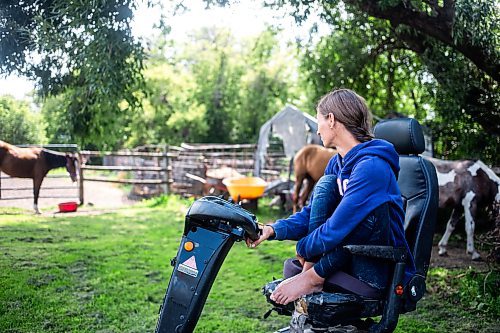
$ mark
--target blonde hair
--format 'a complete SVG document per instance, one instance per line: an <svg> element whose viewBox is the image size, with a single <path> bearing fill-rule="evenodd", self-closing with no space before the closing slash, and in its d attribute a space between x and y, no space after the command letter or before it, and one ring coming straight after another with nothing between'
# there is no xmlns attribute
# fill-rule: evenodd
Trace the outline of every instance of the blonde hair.
<svg viewBox="0 0 500 333"><path fill-rule="evenodd" d="M372 121L372 115L363 97L360 96L350 89L336 89L321 97L317 105L317 111L326 117L331 113L334 115L336 121L338 121L343 124L346 128L358 141L363 142L370 141L373 137L371 125Z"/></svg>

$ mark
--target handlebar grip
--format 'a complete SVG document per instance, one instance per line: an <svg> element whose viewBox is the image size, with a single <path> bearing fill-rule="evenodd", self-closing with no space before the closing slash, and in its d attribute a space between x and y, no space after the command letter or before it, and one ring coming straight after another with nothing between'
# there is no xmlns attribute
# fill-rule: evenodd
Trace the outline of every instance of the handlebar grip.
<svg viewBox="0 0 500 333"><path fill-rule="evenodd" d="M243 238L247 237L254 241L258 239L260 231L255 215L242 208L241 206L233 204L221 198L213 196L206 196L194 202L190 208L186 216L186 230L190 229L189 228L188 224L194 221L203 227L227 232L227 224L234 228L241 228L244 232Z"/></svg>

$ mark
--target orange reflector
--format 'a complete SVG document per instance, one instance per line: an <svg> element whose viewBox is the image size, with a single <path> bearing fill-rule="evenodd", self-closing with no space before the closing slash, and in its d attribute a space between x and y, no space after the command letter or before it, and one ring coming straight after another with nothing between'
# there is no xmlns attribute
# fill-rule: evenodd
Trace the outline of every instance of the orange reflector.
<svg viewBox="0 0 500 333"><path fill-rule="evenodd" d="M184 249L189 252L190 251L192 251L194 247L194 246L193 242L189 241L188 241L184 243Z"/></svg>
<svg viewBox="0 0 500 333"><path fill-rule="evenodd" d="M397 285L395 289L395 294L399 296L403 295L404 290L403 287L404 286L398 285Z"/></svg>

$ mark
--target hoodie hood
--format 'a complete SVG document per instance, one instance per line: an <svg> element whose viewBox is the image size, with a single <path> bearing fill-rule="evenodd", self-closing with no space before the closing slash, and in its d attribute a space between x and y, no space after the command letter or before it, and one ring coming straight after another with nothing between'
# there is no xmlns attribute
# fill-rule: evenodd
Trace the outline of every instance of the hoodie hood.
<svg viewBox="0 0 500 333"><path fill-rule="evenodd" d="M399 157L393 145L385 140L378 139L374 139L369 141L359 144L354 147L346 154L344 158L338 155L337 163L338 169L342 175L351 173L353 167L364 158L376 156L384 160L389 164L397 179L399 172Z"/></svg>

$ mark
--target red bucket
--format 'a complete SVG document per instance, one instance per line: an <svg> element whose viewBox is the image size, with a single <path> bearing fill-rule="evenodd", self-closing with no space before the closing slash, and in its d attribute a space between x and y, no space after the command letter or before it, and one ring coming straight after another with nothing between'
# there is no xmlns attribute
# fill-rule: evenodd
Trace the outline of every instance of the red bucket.
<svg viewBox="0 0 500 333"><path fill-rule="evenodd" d="M75 202L63 202L65 203L60 203L58 204L59 208L59 212L74 212L77 210L78 204Z"/></svg>

